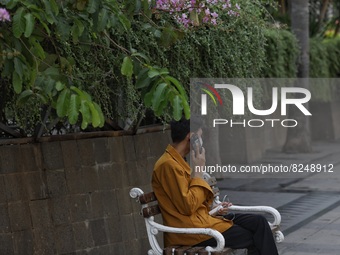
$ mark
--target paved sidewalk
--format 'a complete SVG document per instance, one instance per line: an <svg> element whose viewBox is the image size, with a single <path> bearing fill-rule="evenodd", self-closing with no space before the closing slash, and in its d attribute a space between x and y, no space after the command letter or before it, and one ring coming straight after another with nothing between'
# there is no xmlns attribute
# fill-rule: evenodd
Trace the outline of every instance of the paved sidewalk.
<svg viewBox="0 0 340 255"><path fill-rule="evenodd" d="M312 163L319 164L333 164L334 166L332 173L314 173L292 174L288 176L280 176L276 179L274 174L268 178L250 178L252 177L235 178L231 175L226 175L224 179L220 180L218 184L221 190L221 196L227 193L230 199L234 204L245 205L267 205L272 206L278 209L282 216L282 222L281 226L282 230L285 235L285 241L278 245L279 255L340 255L340 141L335 142L319 142L313 144L314 152L310 154L285 154L277 150L272 150L267 153L265 158L257 164L265 163L278 164L283 162L286 164L295 163L308 164Z"/></svg>

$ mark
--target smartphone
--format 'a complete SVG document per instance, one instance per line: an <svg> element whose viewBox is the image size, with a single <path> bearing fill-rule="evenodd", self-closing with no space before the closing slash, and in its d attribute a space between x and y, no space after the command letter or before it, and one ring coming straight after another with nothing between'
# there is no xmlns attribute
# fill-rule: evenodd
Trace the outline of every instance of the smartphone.
<svg viewBox="0 0 340 255"><path fill-rule="evenodd" d="M199 149L199 153L202 153L202 145L198 135L195 132L191 137L190 141L191 145L191 149L195 151L196 154L196 150L197 148Z"/></svg>

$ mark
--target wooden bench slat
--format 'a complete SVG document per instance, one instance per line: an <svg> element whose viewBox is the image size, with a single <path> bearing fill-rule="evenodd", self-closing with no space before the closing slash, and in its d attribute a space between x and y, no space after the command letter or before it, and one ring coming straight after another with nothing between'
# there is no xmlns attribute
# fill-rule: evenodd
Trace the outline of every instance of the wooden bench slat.
<svg viewBox="0 0 340 255"><path fill-rule="evenodd" d="M146 204L152 202L157 201L157 200L156 196L154 192L149 192L151 193L142 194L144 195L139 196L139 202L142 204Z"/></svg>
<svg viewBox="0 0 340 255"><path fill-rule="evenodd" d="M156 205L150 206L142 209L142 214L144 218L148 218L152 216L154 216L160 214L161 212L159 205L158 204Z"/></svg>
<svg viewBox="0 0 340 255"><path fill-rule="evenodd" d="M228 255L232 254L232 251L234 251L230 248L225 248L220 252L212 252L211 255Z"/></svg>
<svg viewBox="0 0 340 255"><path fill-rule="evenodd" d="M177 248L182 247L180 246L167 246L169 247L165 247L163 250L163 255L172 255L172 251Z"/></svg>
<svg viewBox="0 0 340 255"><path fill-rule="evenodd" d="M174 254L175 255L185 255L187 250L193 247L189 246L181 246L183 247L176 248Z"/></svg>
<svg viewBox="0 0 340 255"><path fill-rule="evenodd" d="M186 255L197 255L199 251L204 250L205 252L205 247L193 247L191 248L186 251Z"/></svg>

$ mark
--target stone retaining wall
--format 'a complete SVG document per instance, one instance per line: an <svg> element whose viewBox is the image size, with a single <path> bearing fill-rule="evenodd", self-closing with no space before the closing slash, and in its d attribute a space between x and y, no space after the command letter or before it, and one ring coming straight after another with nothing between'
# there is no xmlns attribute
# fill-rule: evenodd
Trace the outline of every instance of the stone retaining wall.
<svg viewBox="0 0 340 255"><path fill-rule="evenodd" d="M131 136L115 137L16 145L0 146L0 255L59 254L67 255L100 254L146 254L148 247L146 233L142 217L138 214L139 206L129 196L130 187L138 186L147 191L151 190L150 183L153 166L157 158L163 153L164 149L170 140L168 131Z"/></svg>

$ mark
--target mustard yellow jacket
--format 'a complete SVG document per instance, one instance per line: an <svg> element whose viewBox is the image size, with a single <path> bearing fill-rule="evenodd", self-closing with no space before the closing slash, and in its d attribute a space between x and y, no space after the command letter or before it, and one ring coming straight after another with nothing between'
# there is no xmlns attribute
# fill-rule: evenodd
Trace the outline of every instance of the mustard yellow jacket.
<svg viewBox="0 0 340 255"><path fill-rule="evenodd" d="M190 166L172 146L168 145L166 151L159 159L155 165L152 177L152 186L161 209L164 225L173 227L190 228L212 228L217 230L222 233L232 226L233 222L210 216L208 212L213 199L213 193L210 186L201 178L191 178L190 173ZM212 237L204 235L166 233L165 233L164 234L164 246L177 245L195 245Z"/></svg>

